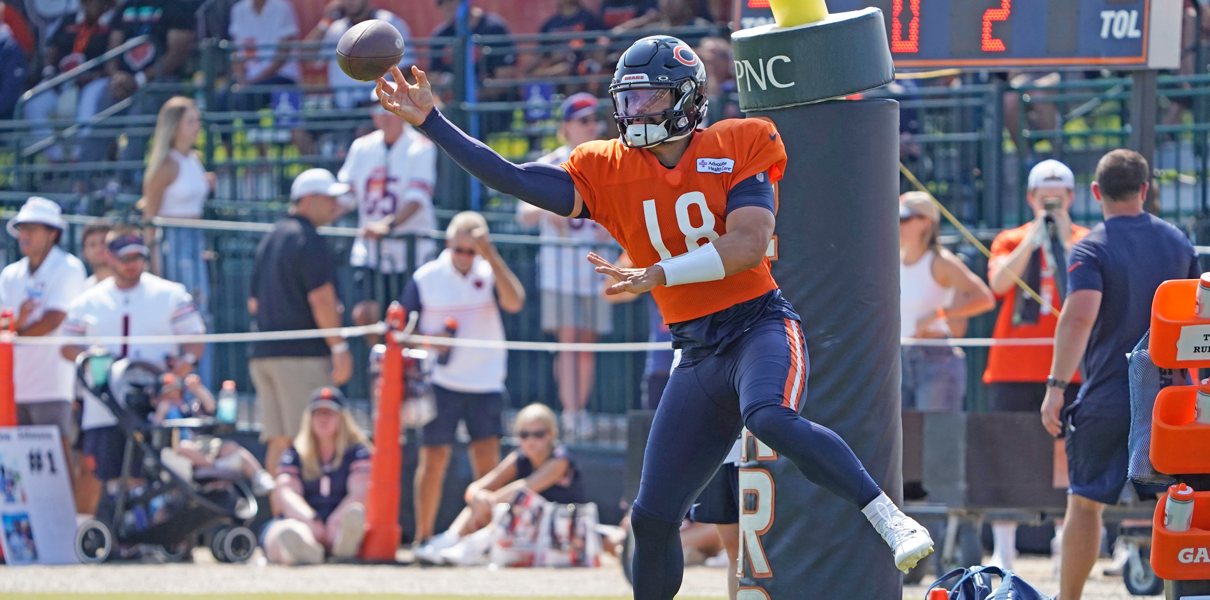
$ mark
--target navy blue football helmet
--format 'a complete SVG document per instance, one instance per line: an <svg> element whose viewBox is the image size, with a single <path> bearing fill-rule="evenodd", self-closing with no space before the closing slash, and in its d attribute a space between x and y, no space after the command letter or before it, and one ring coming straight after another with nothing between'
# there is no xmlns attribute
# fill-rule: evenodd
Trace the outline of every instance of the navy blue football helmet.
<svg viewBox="0 0 1210 600"><path fill-rule="evenodd" d="M646 37L635 42L620 56L609 90L615 109L614 119L623 143L631 147L644 148L686 137L695 130L706 114L707 100L705 93L706 75L704 64L688 44L675 37L659 35Z"/></svg>

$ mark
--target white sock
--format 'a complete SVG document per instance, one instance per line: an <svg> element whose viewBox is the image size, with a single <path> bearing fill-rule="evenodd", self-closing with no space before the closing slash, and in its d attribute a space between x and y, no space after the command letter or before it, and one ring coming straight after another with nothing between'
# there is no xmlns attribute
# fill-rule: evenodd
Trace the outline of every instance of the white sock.
<svg viewBox="0 0 1210 600"><path fill-rule="evenodd" d="M1007 569L1011 569L1012 560L1016 553L1015 546L1017 527L1017 523L1010 521L997 521L992 524L992 530L994 542L993 556L997 558L1000 565Z"/></svg>
<svg viewBox="0 0 1210 600"><path fill-rule="evenodd" d="M901 511L885 493L879 493L881 494L861 509L864 514L871 524L877 524L881 522L888 516L897 514Z"/></svg>

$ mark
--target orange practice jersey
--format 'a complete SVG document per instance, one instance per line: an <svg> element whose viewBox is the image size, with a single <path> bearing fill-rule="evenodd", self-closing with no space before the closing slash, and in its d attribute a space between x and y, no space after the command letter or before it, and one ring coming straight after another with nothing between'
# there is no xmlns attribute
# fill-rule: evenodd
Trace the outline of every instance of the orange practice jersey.
<svg viewBox="0 0 1210 600"><path fill-rule="evenodd" d="M578 147L563 166L570 174L593 219L609 231L638 267L645 267L711 242L726 232L727 196L733 185L764 172L773 184L781 179L786 163L785 148L773 123L762 119L730 119L695 132L686 151L675 168L665 168L651 151L627 147L617 139L585 143ZM715 281L655 288L652 293L666 323L676 323L703 317L777 289L767 256L758 267Z"/></svg>

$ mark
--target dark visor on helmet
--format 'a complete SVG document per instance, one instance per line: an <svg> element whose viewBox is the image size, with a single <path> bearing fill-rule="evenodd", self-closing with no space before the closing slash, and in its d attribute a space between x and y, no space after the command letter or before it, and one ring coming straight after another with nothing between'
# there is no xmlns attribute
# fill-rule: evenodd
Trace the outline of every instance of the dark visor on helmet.
<svg viewBox="0 0 1210 600"><path fill-rule="evenodd" d="M618 117L627 118L662 115L673 108L675 104L675 98L674 91L669 88L640 88L615 92L614 98Z"/></svg>

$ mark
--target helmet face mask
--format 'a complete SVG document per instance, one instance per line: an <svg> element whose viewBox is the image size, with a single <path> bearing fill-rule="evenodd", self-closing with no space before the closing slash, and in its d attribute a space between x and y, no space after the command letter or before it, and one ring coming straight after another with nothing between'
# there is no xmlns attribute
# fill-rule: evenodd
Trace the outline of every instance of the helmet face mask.
<svg viewBox="0 0 1210 600"><path fill-rule="evenodd" d="M646 148L665 142L683 139L692 133L704 116L707 103L704 92L706 77L704 65L691 48L679 39L668 36L651 36L634 43L620 58L609 91L615 107L614 119L623 143L631 147Z"/></svg>

